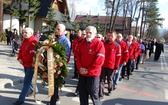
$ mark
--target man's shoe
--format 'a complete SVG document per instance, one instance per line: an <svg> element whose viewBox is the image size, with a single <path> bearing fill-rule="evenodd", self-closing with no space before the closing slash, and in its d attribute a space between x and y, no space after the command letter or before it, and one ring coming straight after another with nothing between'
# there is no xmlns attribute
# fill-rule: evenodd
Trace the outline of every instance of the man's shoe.
<svg viewBox="0 0 168 105"><path fill-rule="evenodd" d="M74 94L76 96L80 95L79 94L79 91L77 89Z"/></svg>
<svg viewBox="0 0 168 105"><path fill-rule="evenodd" d="M72 79L78 79L78 76L73 76Z"/></svg>
<svg viewBox="0 0 168 105"><path fill-rule="evenodd" d="M21 105L25 102L21 101L16 101L16 102L12 104L14 105Z"/></svg>
<svg viewBox="0 0 168 105"><path fill-rule="evenodd" d="M103 95L102 97L101 95L99 98L100 101L103 101L104 99Z"/></svg>
<svg viewBox="0 0 168 105"><path fill-rule="evenodd" d="M118 87L114 86L113 89L114 90Z"/></svg>
<svg viewBox="0 0 168 105"><path fill-rule="evenodd" d="M61 104L61 102L62 101L58 100L56 101L56 105Z"/></svg>
<svg viewBox="0 0 168 105"><path fill-rule="evenodd" d="M124 77L120 77L119 80L120 82L123 78L124 80Z"/></svg>
<svg viewBox="0 0 168 105"><path fill-rule="evenodd" d="M129 80L129 76L127 76L128 81Z"/></svg>
<svg viewBox="0 0 168 105"><path fill-rule="evenodd" d="M107 96L110 96L112 93L110 89L107 94Z"/></svg>

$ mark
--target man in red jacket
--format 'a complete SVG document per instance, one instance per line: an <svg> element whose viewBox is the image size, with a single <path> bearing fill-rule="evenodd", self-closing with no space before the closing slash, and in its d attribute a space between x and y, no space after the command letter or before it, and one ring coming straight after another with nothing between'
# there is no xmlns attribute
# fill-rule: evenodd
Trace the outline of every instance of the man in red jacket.
<svg viewBox="0 0 168 105"><path fill-rule="evenodd" d="M16 105L20 105L24 103L25 97L30 87L32 80L34 72L34 69L32 63L33 63L33 59L35 52L35 45L33 45L37 43L37 39L34 37L33 33L33 29L32 29L28 27L29 28L25 28L24 31L23 35L24 39L20 47L20 50L19 51L17 60L18 60L20 64L22 64L24 68L25 74L23 85L23 87L18 100L14 103L12 104Z"/></svg>
<svg viewBox="0 0 168 105"><path fill-rule="evenodd" d="M129 57L128 47L125 41L123 41L123 37L121 33L118 33L117 36L116 41L121 47L121 59L120 64L118 70L119 71L115 74L113 80L114 78L114 89L118 88L117 87L120 76L122 69L122 67L126 65L128 61Z"/></svg>
<svg viewBox="0 0 168 105"><path fill-rule="evenodd" d="M101 68L104 62L105 52L104 46L103 43L96 38L95 38L97 31L95 27L93 26L89 26L85 28L86 32L86 38L80 43L78 47L76 56L76 60L79 76L79 80L78 84L79 92L80 105L90 105L88 104L89 94L93 102L93 105L98 105L99 103L99 77L101 72Z"/></svg>
<svg viewBox="0 0 168 105"><path fill-rule="evenodd" d="M80 30L77 31L77 36L73 41L72 46L72 50L74 54L74 76L71 78L78 78L78 76L76 64L76 51L77 47L82 40L81 35L82 37L82 31Z"/></svg>
<svg viewBox="0 0 168 105"><path fill-rule="evenodd" d="M108 95L110 94L113 89L113 77L116 72L116 71L118 68L120 63L121 55L121 48L119 44L115 41L116 39L116 35L117 35L115 31L111 32L110 31L107 35L108 40L104 43L105 49L105 60L103 65L102 68L100 79L100 89L99 94L101 99L103 98L104 94L104 87L106 78L107 76L108 88Z"/></svg>
<svg viewBox="0 0 168 105"><path fill-rule="evenodd" d="M126 41L128 47L129 57L128 61L126 65L127 66L123 66L122 71L122 78L124 78L125 72L125 67L127 71L127 78L129 81L129 77L131 74L132 66L133 62L135 62L136 57L136 53L135 48L136 50L136 45L133 41L133 37L134 36L130 35L128 37L127 43Z"/></svg>
<svg viewBox="0 0 168 105"><path fill-rule="evenodd" d="M77 33L77 39L76 37L73 41L72 50L74 54L74 70L75 68L74 72L74 76L71 78L78 78L78 71L76 65L76 57L77 49L78 45L82 42L86 35L86 34L85 30L81 31L80 29ZM78 93L78 84L75 91L75 94L77 97Z"/></svg>
<svg viewBox="0 0 168 105"><path fill-rule="evenodd" d="M133 40L136 46L135 53L135 60L137 61L133 62L132 67L131 73L132 72L133 72L136 67L137 69L139 62L139 57L141 54L141 46L139 42L138 41L137 37L134 37Z"/></svg>

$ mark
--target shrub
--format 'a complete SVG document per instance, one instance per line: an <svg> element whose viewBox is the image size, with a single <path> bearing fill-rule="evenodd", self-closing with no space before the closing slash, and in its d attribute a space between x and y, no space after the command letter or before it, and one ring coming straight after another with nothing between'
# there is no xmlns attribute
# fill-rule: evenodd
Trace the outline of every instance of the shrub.
<svg viewBox="0 0 168 105"><path fill-rule="evenodd" d="M2 34L2 37L0 41L6 41L6 33L4 31Z"/></svg>

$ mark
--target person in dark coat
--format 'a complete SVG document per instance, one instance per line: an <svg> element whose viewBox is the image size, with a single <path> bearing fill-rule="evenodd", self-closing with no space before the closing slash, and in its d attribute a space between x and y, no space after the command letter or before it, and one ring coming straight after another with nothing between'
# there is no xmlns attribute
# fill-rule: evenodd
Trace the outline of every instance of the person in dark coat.
<svg viewBox="0 0 168 105"><path fill-rule="evenodd" d="M70 42L73 43L73 40L78 36L74 33L76 32L72 30L70 34Z"/></svg>
<svg viewBox="0 0 168 105"><path fill-rule="evenodd" d="M11 45L11 40L10 39L12 35L12 33L9 29L5 29L5 31L7 39L7 45Z"/></svg>
<svg viewBox="0 0 168 105"><path fill-rule="evenodd" d="M155 40L157 39L151 39L150 43L150 47L149 51L150 49L149 56L150 57L153 52L154 54L154 46L156 41Z"/></svg>
<svg viewBox="0 0 168 105"><path fill-rule="evenodd" d="M160 57L162 51L164 54L164 46L162 42L160 41L162 40L158 40L155 44L156 48L155 50L154 61L158 61L158 60Z"/></svg>

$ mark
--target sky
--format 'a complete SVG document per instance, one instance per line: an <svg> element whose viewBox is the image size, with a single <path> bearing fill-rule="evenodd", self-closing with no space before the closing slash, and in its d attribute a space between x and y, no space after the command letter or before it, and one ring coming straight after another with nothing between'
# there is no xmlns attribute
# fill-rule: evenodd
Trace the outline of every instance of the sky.
<svg viewBox="0 0 168 105"><path fill-rule="evenodd" d="M78 15L83 14L99 15L97 14L101 15L105 15L104 5L104 1L106 0L77 0L77 4L76 7L77 13ZM158 0L158 5L157 5L159 9L159 13L162 15L160 17L165 19L165 21L163 21L163 27L164 29L168 29L168 14L167 9L168 11L168 7L167 3L168 5L168 0Z"/></svg>
<svg viewBox="0 0 168 105"><path fill-rule="evenodd" d="M167 13L168 9L168 0L158 0L158 5L157 5L159 9L159 11L161 15L160 17L165 19L165 21L163 21L163 28L164 28L168 29L168 11Z"/></svg>

